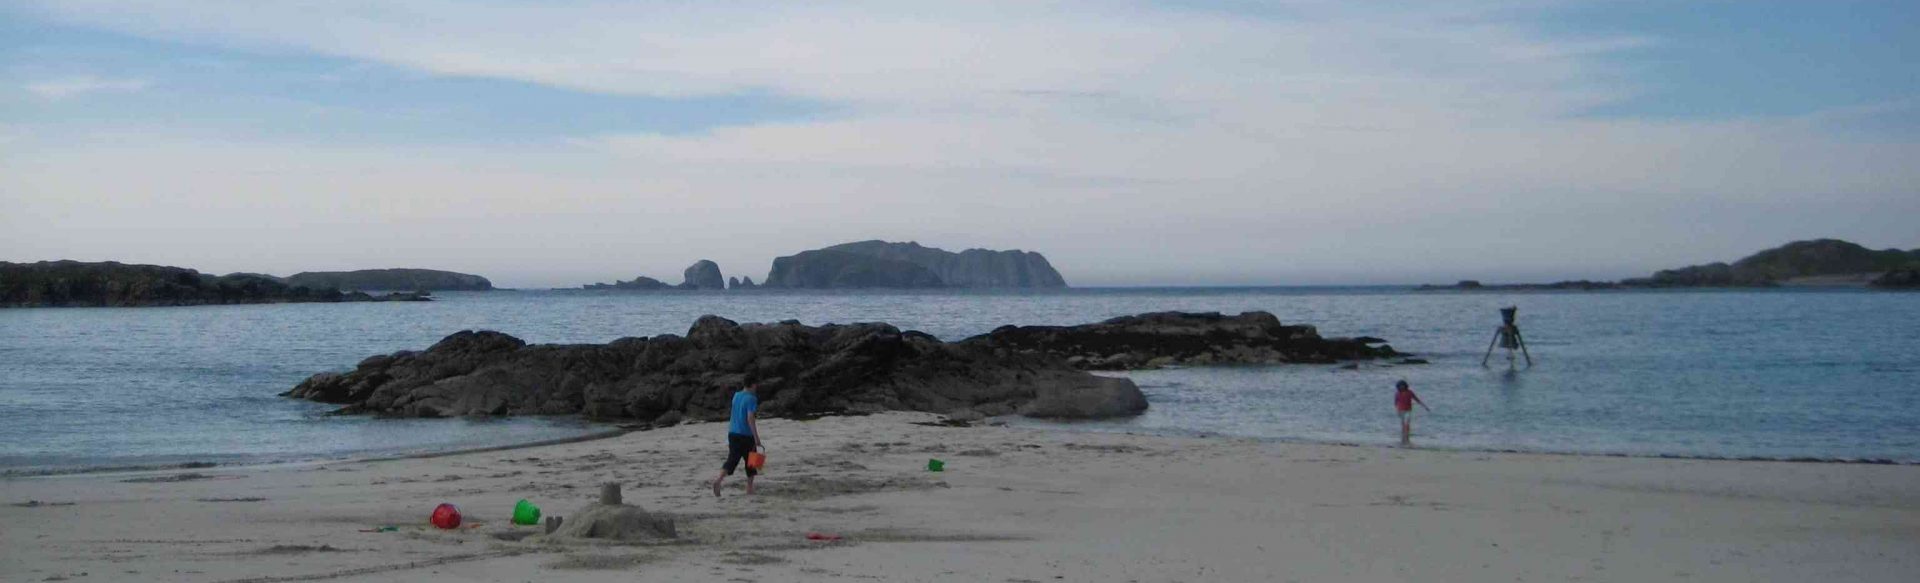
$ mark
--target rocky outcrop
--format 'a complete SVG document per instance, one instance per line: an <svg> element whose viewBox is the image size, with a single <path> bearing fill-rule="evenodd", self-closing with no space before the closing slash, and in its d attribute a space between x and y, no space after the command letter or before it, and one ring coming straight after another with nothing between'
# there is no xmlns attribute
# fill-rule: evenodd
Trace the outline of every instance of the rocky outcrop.
<svg viewBox="0 0 1920 583"><path fill-rule="evenodd" d="M243 273L215 276L180 267L126 264L111 262L44 261L35 263L0 263L0 307L126 307L308 302L381 301L425 301L424 295L374 296L363 294L343 294L335 288L314 288L286 283L277 278Z"/></svg>
<svg viewBox="0 0 1920 583"><path fill-rule="evenodd" d="M1920 267L1892 270L1867 284L1871 287L1883 289L1920 290Z"/></svg>
<svg viewBox="0 0 1920 583"><path fill-rule="evenodd" d="M616 290L645 291L670 289L674 287L658 280L644 276L638 276L630 281L617 281L613 284L597 283L584 285L581 289L594 290Z"/></svg>
<svg viewBox="0 0 1920 583"><path fill-rule="evenodd" d="M494 289L491 282L482 276L440 270L397 268L393 269L375 269L340 272L304 272L287 277L286 284L316 289L331 288L345 290L415 291L485 291Z"/></svg>
<svg viewBox="0 0 1920 583"><path fill-rule="evenodd" d="M1369 346L1382 341L1375 338L1322 338L1311 325L1283 325L1273 314L1257 311L1228 316L1217 313L1164 312L1121 317L1094 324L1074 326L1004 326L989 333L964 340L960 344L978 346L1009 355L1046 355L1058 357L1075 368L1109 370L1152 368L1172 365L1299 363L1331 363L1343 360L1383 358L1398 354L1388 345Z"/></svg>
<svg viewBox="0 0 1920 583"><path fill-rule="evenodd" d="M1128 379L1105 378L1072 369L1051 355L1009 351L977 343L946 343L926 334L879 323L807 326L791 321L774 324L739 324L713 315L700 318L684 337L673 335L622 339L603 345L529 345L509 335L488 331L457 332L421 352L405 351L365 359L352 372L316 374L283 395L345 405L341 412L387 414L417 417L580 413L598 419L725 419L733 389L759 382L764 412L771 415L848 411L908 410L988 416L1016 413L1041 417L1099 418L1137 414L1148 406L1138 388Z"/></svg>
<svg viewBox="0 0 1920 583"><path fill-rule="evenodd" d="M935 248L921 246L916 242L896 243L877 240L871 240L830 246L823 249L910 263L923 267L937 276L944 285L951 287L990 288L1062 288L1067 286L1063 278L1040 253L1016 250L996 251L984 249L970 249L957 253Z"/></svg>
<svg viewBox="0 0 1920 583"><path fill-rule="evenodd" d="M753 280L749 277L739 277L741 278L730 277L728 280L728 289L751 289L757 287Z"/></svg>
<svg viewBox="0 0 1920 583"><path fill-rule="evenodd" d="M714 261L702 259L696 262L683 271L683 283L678 286L682 289L701 290L726 290L726 282L718 265Z"/></svg>
<svg viewBox="0 0 1920 583"><path fill-rule="evenodd" d="M924 267L909 262L839 251L813 250L774 259L771 271L763 285L776 288L832 289L863 288L920 288L941 287L945 284L938 276Z"/></svg>

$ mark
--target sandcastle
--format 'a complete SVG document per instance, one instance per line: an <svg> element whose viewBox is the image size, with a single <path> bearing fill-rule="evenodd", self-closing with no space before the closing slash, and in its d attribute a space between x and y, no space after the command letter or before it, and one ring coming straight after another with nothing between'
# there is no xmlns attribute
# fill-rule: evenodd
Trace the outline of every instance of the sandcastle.
<svg viewBox="0 0 1920 583"><path fill-rule="evenodd" d="M547 537L563 539L591 539L613 541L648 541L676 538L675 522L671 516L648 512L637 506L623 503L619 483L602 484L600 500L570 516L551 520Z"/></svg>

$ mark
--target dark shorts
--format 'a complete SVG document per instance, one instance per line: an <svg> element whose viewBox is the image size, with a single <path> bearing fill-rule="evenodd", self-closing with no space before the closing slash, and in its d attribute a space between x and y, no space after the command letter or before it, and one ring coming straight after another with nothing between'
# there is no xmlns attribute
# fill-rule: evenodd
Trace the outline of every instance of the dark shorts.
<svg viewBox="0 0 1920 583"><path fill-rule="evenodd" d="M732 475L739 464L747 455L755 449L755 437L748 435L729 433L727 437L729 451L723 469L724 475ZM747 476L751 477L757 475L758 471L750 467L745 470Z"/></svg>

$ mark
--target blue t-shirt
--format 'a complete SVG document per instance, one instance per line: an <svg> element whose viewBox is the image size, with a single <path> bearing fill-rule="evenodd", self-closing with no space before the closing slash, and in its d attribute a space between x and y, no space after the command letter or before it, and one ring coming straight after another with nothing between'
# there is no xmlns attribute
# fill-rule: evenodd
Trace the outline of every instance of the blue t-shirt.
<svg viewBox="0 0 1920 583"><path fill-rule="evenodd" d="M758 411L758 399L753 393L745 390L740 390L734 394L731 405L731 415L729 429L729 433L742 435L753 436L753 431L748 422L748 416Z"/></svg>

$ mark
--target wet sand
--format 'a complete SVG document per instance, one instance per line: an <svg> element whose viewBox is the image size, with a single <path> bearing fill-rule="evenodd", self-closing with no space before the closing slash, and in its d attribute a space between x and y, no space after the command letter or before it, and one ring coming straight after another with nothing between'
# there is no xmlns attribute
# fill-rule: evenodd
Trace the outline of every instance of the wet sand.
<svg viewBox="0 0 1920 583"><path fill-rule="evenodd" d="M757 496L744 496L737 475L717 500L705 488L724 454L724 424L692 424L589 441L406 459L0 479L0 581L819 581L842 580L1039 582L1070 581L1910 581L1920 570L1920 467L1508 454L1069 432L1003 427L937 427L933 415L896 414L763 422L771 465ZM592 501L604 481L621 482L627 502L676 517L677 539L623 544L560 542L507 522L514 501L526 497L550 515L567 516ZM472 527L443 532L426 524L429 512L441 501L460 505ZM945 472L926 472L929 457L945 461ZM807 533L837 534L839 541L809 541Z"/></svg>

